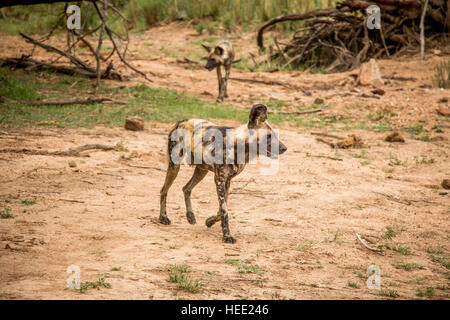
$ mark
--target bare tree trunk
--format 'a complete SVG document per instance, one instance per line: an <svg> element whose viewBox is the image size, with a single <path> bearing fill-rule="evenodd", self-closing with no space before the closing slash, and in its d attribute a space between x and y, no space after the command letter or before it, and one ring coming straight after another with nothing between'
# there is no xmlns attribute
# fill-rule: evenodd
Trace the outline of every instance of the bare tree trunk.
<svg viewBox="0 0 450 320"><path fill-rule="evenodd" d="M424 59L425 42L424 31L424 23L426 12L428 5L429 0L426 0L424 5L421 17L420 24L420 40L421 54L421 58Z"/></svg>

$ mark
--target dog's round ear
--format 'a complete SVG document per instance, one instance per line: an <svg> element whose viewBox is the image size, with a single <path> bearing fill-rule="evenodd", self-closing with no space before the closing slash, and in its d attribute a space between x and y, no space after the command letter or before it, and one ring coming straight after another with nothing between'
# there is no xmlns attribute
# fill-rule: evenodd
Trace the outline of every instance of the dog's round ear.
<svg viewBox="0 0 450 320"><path fill-rule="evenodd" d="M215 49L215 54L221 56L223 54L224 50L222 47L218 46L216 46Z"/></svg>
<svg viewBox="0 0 450 320"><path fill-rule="evenodd" d="M267 107L261 104L257 104L252 107L252 108L250 112L248 126L249 129L252 129L259 128L263 122L264 123L267 119L268 115L267 114Z"/></svg>

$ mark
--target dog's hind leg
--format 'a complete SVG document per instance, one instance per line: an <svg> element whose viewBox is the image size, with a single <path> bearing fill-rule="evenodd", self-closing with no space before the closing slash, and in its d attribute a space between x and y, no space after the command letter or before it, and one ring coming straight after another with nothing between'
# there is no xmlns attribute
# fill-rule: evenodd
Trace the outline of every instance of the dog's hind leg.
<svg viewBox="0 0 450 320"><path fill-rule="evenodd" d="M229 77L230 73L231 65L227 65L226 67L225 65L225 71L224 88L224 97L227 98L228 98L227 90L228 80L229 82Z"/></svg>
<svg viewBox="0 0 450 320"><path fill-rule="evenodd" d="M235 243L236 241L230 234L228 218L228 211L227 204L228 192L230 184L230 178L216 173L215 180L217 192L219 203L219 211L217 216L214 216L207 219L206 224L209 227L213 225L217 221L221 220L221 223L223 235L223 241L227 243Z"/></svg>
<svg viewBox="0 0 450 320"><path fill-rule="evenodd" d="M186 209L186 213L187 219L190 224L195 224L196 222L195 216L192 210L191 197L191 193L194 187L206 176L208 172L208 171L207 167L206 169L200 166L196 166L195 170L192 177L191 178L188 182L183 188L183 191L185 199Z"/></svg>
<svg viewBox="0 0 450 320"><path fill-rule="evenodd" d="M205 223L208 228L211 227L217 222L221 220L221 210L219 209L217 213L217 215L209 217L205 222ZM226 201L228 200L228 196L230 188L230 181L232 180L227 180L225 184L226 190L225 197Z"/></svg>
<svg viewBox="0 0 450 320"><path fill-rule="evenodd" d="M167 171L166 175L165 182L160 192L160 212L159 221L163 224L169 225L171 223L167 215L166 208L167 195L168 191L173 183L178 174L180 167L180 165L175 164L171 162L170 161Z"/></svg>

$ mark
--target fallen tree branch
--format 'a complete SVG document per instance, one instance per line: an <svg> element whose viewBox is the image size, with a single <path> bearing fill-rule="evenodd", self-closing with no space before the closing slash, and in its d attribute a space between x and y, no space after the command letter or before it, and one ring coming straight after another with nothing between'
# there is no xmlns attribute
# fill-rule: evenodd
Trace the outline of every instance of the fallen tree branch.
<svg viewBox="0 0 450 320"><path fill-rule="evenodd" d="M269 85L277 85L285 87L291 89L299 89L297 86L293 85L278 81L272 80L264 80L254 79L238 78L230 77L229 79L231 80L250 83L255 83Z"/></svg>
<svg viewBox="0 0 450 320"><path fill-rule="evenodd" d="M150 166L143 166L137 165L127 164L127 166L135 168L150 169L156 170L164 172L166 172L166 170L156 167Z"/></svg>
<svg viewBox="0 0 450 320"><path fill-rule="evenodd" d="M63 65L56 65L43 62L32 59L26 56L22 56L21 58L8 58L0 59L0 66L6 65L15 68L23 68L29 70L44 70L56 72L71 75L77 74L91 78L95 78L97 73L88 71L82 68ZM108 73L104 70L101 77L106 78L119 80L123 80L123 75L119 72L115 70L109 70Z"/></svg>
<svg viewBox="0 0 450 320"><path fill-rule="evenodd" d="M72 199L65 199L61 198L57 200L63 201L75 203L86 203L83 201Z"/></svg>
<svg viewBox="0 0 450 320"><path fill-rule="evenodd" d="M40 150L28 149L24 148L20 149L9 148L5 149L0 149L0 153L21 153L29 155L34 155L57 156L90 156L88 155L80 155L80 153L85 151L92 150L102 150L104 151L117 150L121 143L118 143L114 145L92 144L88 144L66 150L60 151L54 151Z"/></svg>
<svg viewBox="0 0 450 320"><path fill-rule="evenodd" d="M407 205L411 205L411 202L407 200L400 199L400 198L394 195L384 193L373 191L374 193L379 194L384 196L390 200L401 203Z"/></svg>
<svg viewBox="0 0 450 320"><path fill-rule="evenodd" d="M90 98L82 99L77 99L79 98L64 100L54 100L50 101L44 100L32 100L28 101L10 100L17 103L29 105L62 105L83 104L87 104L98 103L108 101L114 101L110 98L102 97L88 97Z"/></svg>
<svg viewBox="0 0 450 320"><path fill-rule="evenodd" d="M338 161L343 161L343 159L341 158L334 157L322 155L309 155L306 157L322 158Z"/></svg>
<svg viewBox="0 0 450 320"><path fill-rule="evenodd" d="M344 137L333 135L325 133L315 132L311 132L310 134L312 135L321 136L333 138L338 139L344 139Z"/></svg>
<svg viewBox="0 0 450 320"><path fill-rule="evenodd" d="M336 143L331 142L324 139L318 138L316 138L316 141L324 143L328 145L332 148L336 148L338 147Z"/></svg>
<svg viewBox="0 0 450 320"><path fill-rule="evenodd" d="M237 194L250 195L256 197L265 199L265 197L261 195L256 194L253 192L237 191L231 191L230 194Z"/></svg>
<svg viewBox="0 0 450 320"><path fill-rule="evenodd" d="M384 251L380 248L375 248L371 247L368 245L366 243L357 232L356 234L357 240L367 249L371 251L376 252L380 254L384 253L382 252Z"/></svg>
<svg viewBox="0 0 450 320"><path fill-rule="evenodd" d="M300 115L307 114L318 113L324 111L321 109L314 109L316 110L300 111L290 111L292 112L284 111L269 111L270 114L274 114L289 115Z"/></svg>

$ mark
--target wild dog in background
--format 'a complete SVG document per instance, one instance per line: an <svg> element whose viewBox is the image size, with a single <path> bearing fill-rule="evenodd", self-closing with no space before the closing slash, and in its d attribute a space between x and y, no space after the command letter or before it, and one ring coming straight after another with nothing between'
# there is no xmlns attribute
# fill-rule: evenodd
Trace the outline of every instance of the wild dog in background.
<svg viewBox="0 0 450 320"><path fill-rule="evenodd" d="M222 102L224 98L228 97L227 90L227 85L230 73L231 65L233 61L234 57L234 52L233 47L230 41L226 40L222 40L213 48L203 44L201 45L208 51L207 62L205 68L210 71L216 68L218 80L219 90L219 95L217 99L218 102ZM221 66L223 66L225 70L225 78L222 77Z"/></svg>
<svg viewBox="0 0 450 320"><path fill-rule="evenodd" d="M267 107L260 104L253 106L250 112L248 123L239 127L233 127L218 126L206 120L194 119L188 119L177 122L169 133L168 148L169 162L164 185L161 190L159 222L167 225L171 223L167 215L166 208L167 194L179 171L181 163L174 160L184 157L190 165L195 165L195 170L193 176L183 188L186 207L186 214L188 222L192 224L196 223L195 215L192 210L191 195L193 189L210 171L214 172L214 179L219 202L219 209L217 215L210 217L206 220L206 226L210 227L220 220L221 222L224 243L235 243L235 239L231 236L229 228L227 203L231 179L243 171L246 164L254 158L260 155L275 158L287 150L284 144L280 142L276 133L269 124L267 120ZM215 145L214 150L211 149L215 143L220 143L220 149ZM256 150L251 151L250 145L257 146ZM214 162L207 156L208 151L213 158ZM200 158L196 157L195 153L200 151ZM215 153L217 150L223 150L222 154ZM222 136L223 140L219 142L218 136ZM181 150L180 146L184 144L185 149ZM185 135L178 135L179 131ZM239 144L246 148L239 148Z"/></svg>

